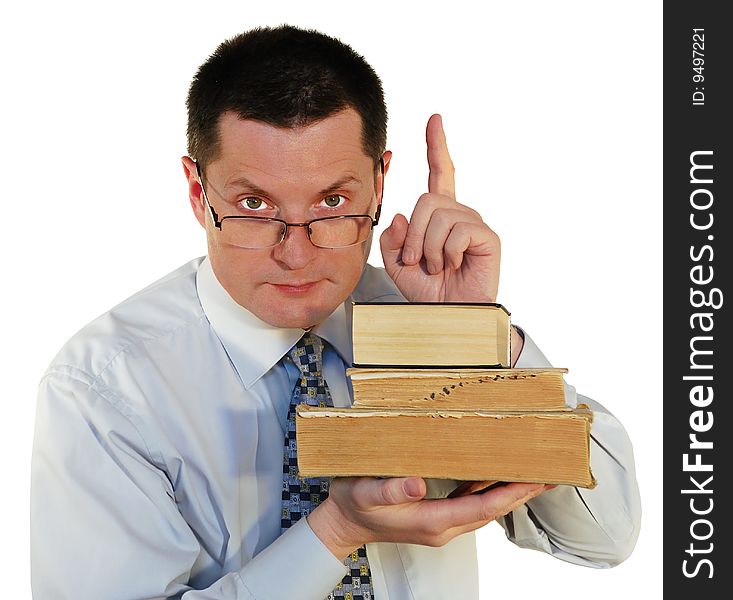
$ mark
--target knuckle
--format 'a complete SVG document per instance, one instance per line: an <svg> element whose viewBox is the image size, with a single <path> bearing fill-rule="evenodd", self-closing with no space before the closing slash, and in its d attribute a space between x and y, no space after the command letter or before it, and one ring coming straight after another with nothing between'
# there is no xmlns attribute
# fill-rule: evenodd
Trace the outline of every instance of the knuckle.
<svg viewBox="0 0 733 600"><path fill-rule="evenodd" d="M398 499L396 491L392 481L384 481L381 487L381 499L384 504L390 505L397 504L399 499Z"/></svg>
<svg viewBox="0 0 733 600"><path fill-rule="evenodd" d="M451 232L455 234L460 235L470 234L473 227L471 223L463 221L459 221L453 224Z"/></svg>
<svg viewBox="0 0 733 600"><path fill-rule="evenodd" d="M406 243L414 245L415 244L421 243L423 238L424 234L423 232L419 231L415 228L410 228L405 237Z"/></svg>
<svg viewBox="0 0 733 600"><path fill-rule="evenodd" d="M426 205L430 206L433 201L435 197L433 193L425 192L420 195L417 201L418 205Z"/></svg>
<svg viewBox="0 0 733 600"><path fill-rule="evenodd" d="M483 218L481 214L475 209L467 205L456 202L455 208L465 214L465 218L467 219L467 222L482 224L483 222Z"/></svg>
<svg viewBox="0 0 733 600"><path fill-rule="evenodd" d="M448 543L453 537L448 531L441 531L432 537L428 545L432 547L441 547Z"/></svg>
<svg viewBox="0 0 733 600"><path fill-rule="evenodd" d="M424 246L424 254L427 259L431 259L435 260L442 259L443 249L444 248L435 242L426 242Z"/></svg>
<svg viewBox="0 0 733 600"><path fill-rule="evenodd" d="M466 206L467 211L475 218L479 221L483 223L483 218L481 214L475 209L469 206Z"/></svg>
<svg viewBox="0 0 733 600"><path fill-rule="evenodd" d="M439 207L435 207L431 215L431 221L433 221L437 224L441 226L449 226L453 224L456 219L456 215L454 213L453 207L441 207L437 206Z"/></svg>
<svg viewBox="0 0 733 600"><path fill-rule="evenodd" d="M425 530L426 535L429 540L434 541L438 540L444 536L445 532L445 528L437 522L431 522L426 525Z"/></svg>

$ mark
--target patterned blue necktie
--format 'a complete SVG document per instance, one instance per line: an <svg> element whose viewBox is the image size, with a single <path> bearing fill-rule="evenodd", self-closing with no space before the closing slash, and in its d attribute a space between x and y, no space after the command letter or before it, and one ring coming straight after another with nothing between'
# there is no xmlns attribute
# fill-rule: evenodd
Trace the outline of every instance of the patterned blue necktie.
<svg viewBox="0 0 733 600"><path fill-rule="evenodd" d="M301 403L317 406L333 406L332 401L322 373L322 361L323 343L320 337L307 332L291 350L288 354L300 371L301 377L295 386L289 406L284 451L281 530L284 531L299 519L304 518L328 496L329 478L300 478L297 467L297 450L295 424L295 407ZM326 599L343 598L347 600L374 600L370 572L366 556L366 549L362 546L345 559L344 563L350 571Z"/></svg>

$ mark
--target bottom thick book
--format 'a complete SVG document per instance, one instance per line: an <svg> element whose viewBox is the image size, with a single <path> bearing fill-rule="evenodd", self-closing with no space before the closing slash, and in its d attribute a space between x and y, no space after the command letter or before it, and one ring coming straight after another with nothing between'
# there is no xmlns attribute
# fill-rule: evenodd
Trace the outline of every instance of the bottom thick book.
<svg viewBox="0 0 733 600"><path fill-rule="evenodd" d="M491 412L476 410L459 411L424 409L325 408L299 405L296 414L296 429L299 473L304 477L366 476L389 477L419 476L429 478L471 481L535 482L593 488L596 484L590 466L590 431L593 413L586 405L560 411Z"/></svg>

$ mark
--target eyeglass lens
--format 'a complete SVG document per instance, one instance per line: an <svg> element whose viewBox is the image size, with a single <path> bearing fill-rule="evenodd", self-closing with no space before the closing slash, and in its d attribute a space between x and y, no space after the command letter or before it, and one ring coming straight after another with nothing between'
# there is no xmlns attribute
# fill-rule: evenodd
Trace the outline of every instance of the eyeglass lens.
<svg viewBox="0 0 733 600"><path fill-rule="evenodd" d="M310 223L309 230L309 236L312 243L318 247L329 248L341 248L363 243L368 238L372 225L372 219L367 216L346 216L333 219L316 220ZM249 219L225 219L222 224L221 232L227 243L240 247L254 249L271 247L280 243L284 238L286 224L276 221Z"/></svg>

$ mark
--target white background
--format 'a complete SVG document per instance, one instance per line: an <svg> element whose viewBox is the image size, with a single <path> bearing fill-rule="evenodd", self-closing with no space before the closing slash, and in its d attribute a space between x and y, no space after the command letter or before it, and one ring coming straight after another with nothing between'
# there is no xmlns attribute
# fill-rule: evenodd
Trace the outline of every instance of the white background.
<svg viewBox="0 0 733 600"><path fill-rule="evenodd" d="M3 90L0 100L2 197L3 317L1 365L5 407L0 440L3 598L30 599L28 527L29 469L37 382L56 351L81 326L146 284L205 251L204 235L190 211L179 157L185 153L185 94L195 70L224 38L254 26L287 23L316 28L343 39L366 57L383 79L389 110L388 147L395 153L386 184L384 224L398 211L407 213L427 186L424 129L430 113L441 112L457 173L457 200L475 207L502 238L503 258L499 298L555 365L569 368L567 378L580 392L605 404L625 425L634 444L644 512L641 535L634 554L622 565L605 571L571 565L509 544L496 524L479 531L482 597L538 595L544 599L661 597L661 457L662 2L425 2L392 6L379 2L127 2L29 2L4 8L0 32ZM373 252L369 262L380 264L379 252Z"/></svg>

